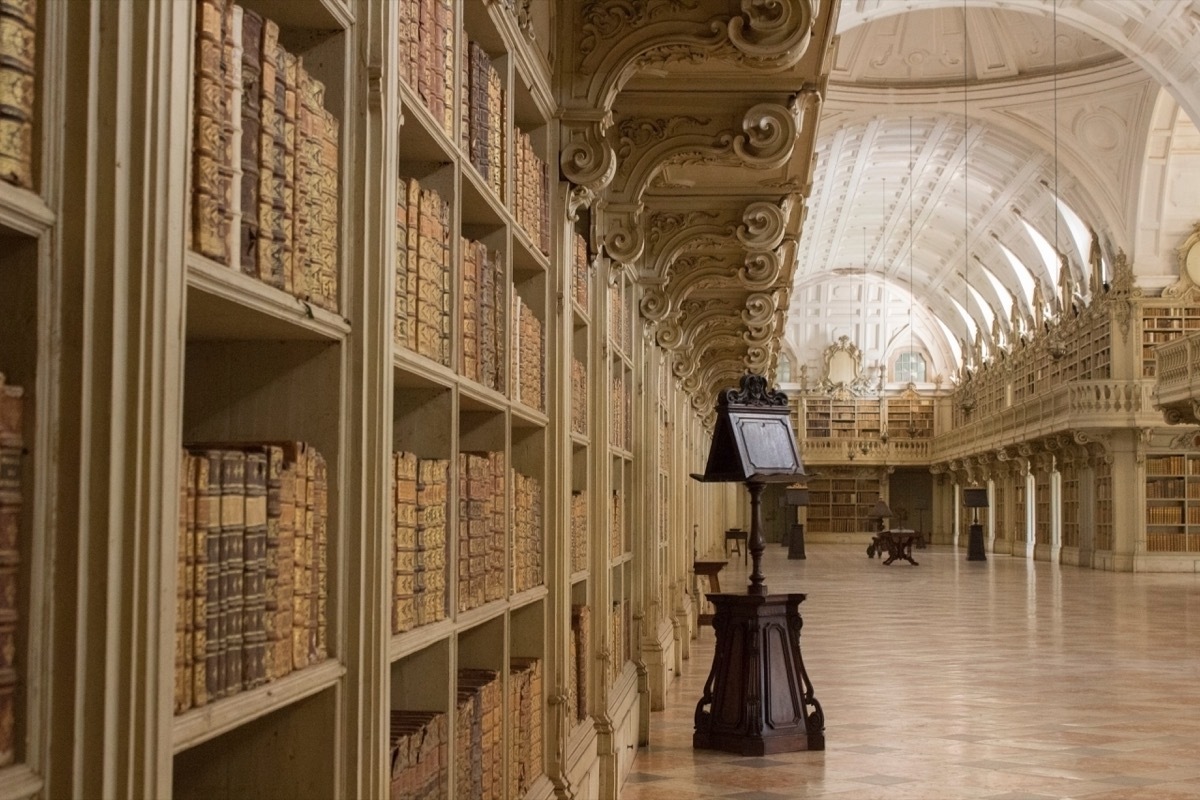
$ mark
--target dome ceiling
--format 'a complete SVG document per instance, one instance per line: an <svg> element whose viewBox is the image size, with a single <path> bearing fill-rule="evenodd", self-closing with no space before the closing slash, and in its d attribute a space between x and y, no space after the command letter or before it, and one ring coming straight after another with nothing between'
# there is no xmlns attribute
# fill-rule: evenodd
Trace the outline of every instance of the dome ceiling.
<svg viewBox="0 0 1200 800"><path fill-rule="evenodd" d="M1056 264L1046 264L1032 228L1066 254L1076 294L1088 294L1088 234L1073 239L1067 219L1055 213L1054 188L1110 250L1126 243L1111 241L1110 230L1123 230L1135 212L1136 185L1147 117L1160 87L1146 72L1105 43L1048 15L977 7L963 7L926 8L876 17L864 23L846 16L848 9L890 4L846 3L840 32L816 143L813 187L799 245L787 336L794 359L815 369L824 348L845 334L862 348L867 366L882 362L910 344L933 357L932 373L949 377L959 362L959 339L969 341L976 330L1008 329L1014 301L1020 314L1029 315L1030 288L1040 281L1044 298L1053 305Z"/></svg>

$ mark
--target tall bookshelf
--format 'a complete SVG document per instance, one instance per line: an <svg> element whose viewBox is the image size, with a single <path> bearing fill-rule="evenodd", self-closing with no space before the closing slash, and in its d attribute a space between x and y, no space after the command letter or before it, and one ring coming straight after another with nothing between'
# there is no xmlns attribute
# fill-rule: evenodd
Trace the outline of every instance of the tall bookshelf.
<svg viewBox="0 0 1200 800"><path fill-rule="evenodd" d="M1062 478L1062 547L1079 548L1080 540L1080 482L1079 469L1076 464L1072 463L1063 466L1061 470Z"/></svg>
<svg viewBox="0 0 1200 800"><path fill-rule="evenodd" d="M5 242L0 259L0 396L0 776L0 798L24 798L45 792L49 753L50 697L50 638L46 611L52 594L50 557L56 548L57 505L68 501L58 477L60 422L58 376L62 367L62 310L54 298L67 287L62 264L54 256L58 222L55 179L63 167L56 151L61 135L55 124L43 124L63 113L63 9L40 3L7 9L5 42L0 43L5 92L5 151L0 154L0 237Z"/></svg>
<svg viewBox="0 0 1200 800"><path fill-rule="evenodd" d="M1114 540L1113 481L1112 472L1112 464L1104 460L1100 460L1095 466L1094 470L1095 476L1095 550L1100 551L1111 551Z"/></svg>
<svg viewBox="0 0 1200 800"><path fill-rule="evenodd" d="M1012 526L1013 534L1012 539L1014 547L1019 543L1023 548L1028 541L1027 523L1028 519L1027 510L1027 483L1023 474L1017 474L1013 480L1013 522Z"/></svg>
<svg viewBox="0 0 1200 800"><path fill-rule="evenodd" d="M932 398L906 394L886 398L886 431L891 439L927 439L933 437L934 403Z"/></svg>
<svg viewBox="0 0 1200 800"><path fill-rule="evenodd" d="M1200 331L1200 307L1183 305L1176 303L1146 301L1140 304L1142 349L1141 358L1141 377L1154 379L1156 370L1156 360L1154 351L1157 346Z"/></svg>
<svg viewBox="0 0 1200 800"><path fill-rule="evenodd" d="M1035 495L1034 500L1035 518L1035 537L1034 541L1036 545L1049 546L1051 542L1051 520L1050 473L1046 471L1039 471L1035 478Z"/></svg>
<svg viewBox="0 0 1200 800"><path fill-rule="evenodd" d="M876 501L881 495L882 483L875 471L840 470L831 475L813 478L808 481L809 493L809 503L807 509L806 531L815 534L850 534L871 532L877 528L876 521L867 518Z"/></svg>
<svg viewBox="0 0 1200 800"><path fill-rule="evenodd" d="M877 438L882 430L882 400L877 398L836 397L830 396L808 396L803 398L804 431L806 438L820 439L825 438Z"/></svg>
<svg viewBox="0 0 1200 800"><path fill-rule="evenodd" d="M1200 552L1200 456L1173 454L1148 456L1145 463L1146 531L1146 551L1151 552Z"/></svg>

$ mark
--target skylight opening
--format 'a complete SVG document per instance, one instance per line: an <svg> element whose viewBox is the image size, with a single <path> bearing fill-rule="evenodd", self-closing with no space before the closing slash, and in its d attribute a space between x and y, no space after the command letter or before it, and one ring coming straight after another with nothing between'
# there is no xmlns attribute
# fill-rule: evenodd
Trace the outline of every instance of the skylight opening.
<svg viewBox="0 0 1200 800"><path fill-rule="evenodd" d="M1027 314L1032 314L1034 289L1035 283L1031 270L1006 246L998 241L998 245L1007 258L1021 287L1024 304L1024 309Z"/></svg>
<svg viewBox="0 0 1200 800"><path fill-rule="evenodd" d="M1051 290L1051 295L1057 295L1057 290L1060 285L1059 265L1057 256L1054 248L1049 241L1028 221L1021 219L1023 225L1033 241L1045 266L1050 283L1047 288Z"/></svg>
<svg viewBox="0 0 1200 800"><path fill-rule="evenodd" d="M1010 290L1004 286L994 273L985 265L977 261L991 284L996 294L1003 309L1005 318L1010 318L1014 301Z"/></svg>

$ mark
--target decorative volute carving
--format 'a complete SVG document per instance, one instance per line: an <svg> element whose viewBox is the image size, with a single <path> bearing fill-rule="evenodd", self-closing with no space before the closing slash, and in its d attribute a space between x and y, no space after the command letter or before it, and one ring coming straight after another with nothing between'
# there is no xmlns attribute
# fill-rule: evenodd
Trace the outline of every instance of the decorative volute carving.
<svg viewBox="0 0 1200 800"><path fill-rule="evenodd" d="M565 213L574 218L584 206L592 208L591 248L634 276L642 290L638 305L658 344L672 351L671 371L686 392L702 392L697 409L708 414L713 390L724 380L735 384L746 370L770 374L777 362L806 195L811 187L816 126L831 63L829 56L838 11L834 0L574 0L561 6L558 53L564 83L558 87L562 175L572 184Z"/></svg>

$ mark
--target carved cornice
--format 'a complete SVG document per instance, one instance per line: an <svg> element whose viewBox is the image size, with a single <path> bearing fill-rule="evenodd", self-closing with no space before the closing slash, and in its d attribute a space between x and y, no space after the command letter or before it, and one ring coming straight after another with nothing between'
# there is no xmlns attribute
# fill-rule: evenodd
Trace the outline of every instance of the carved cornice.
<svg viewBox="0 0 1200 800"><path fill-rule="evenodd" d="M567 51L574 57L576 81L571 94L592 107L611 109L617 93L638 73L648 70L659 72L712 62L726 62L732 67L761 72L778 72L798 64L807 51L817 17L811 0L685 0L577 0L573 37Z"/></svg>

